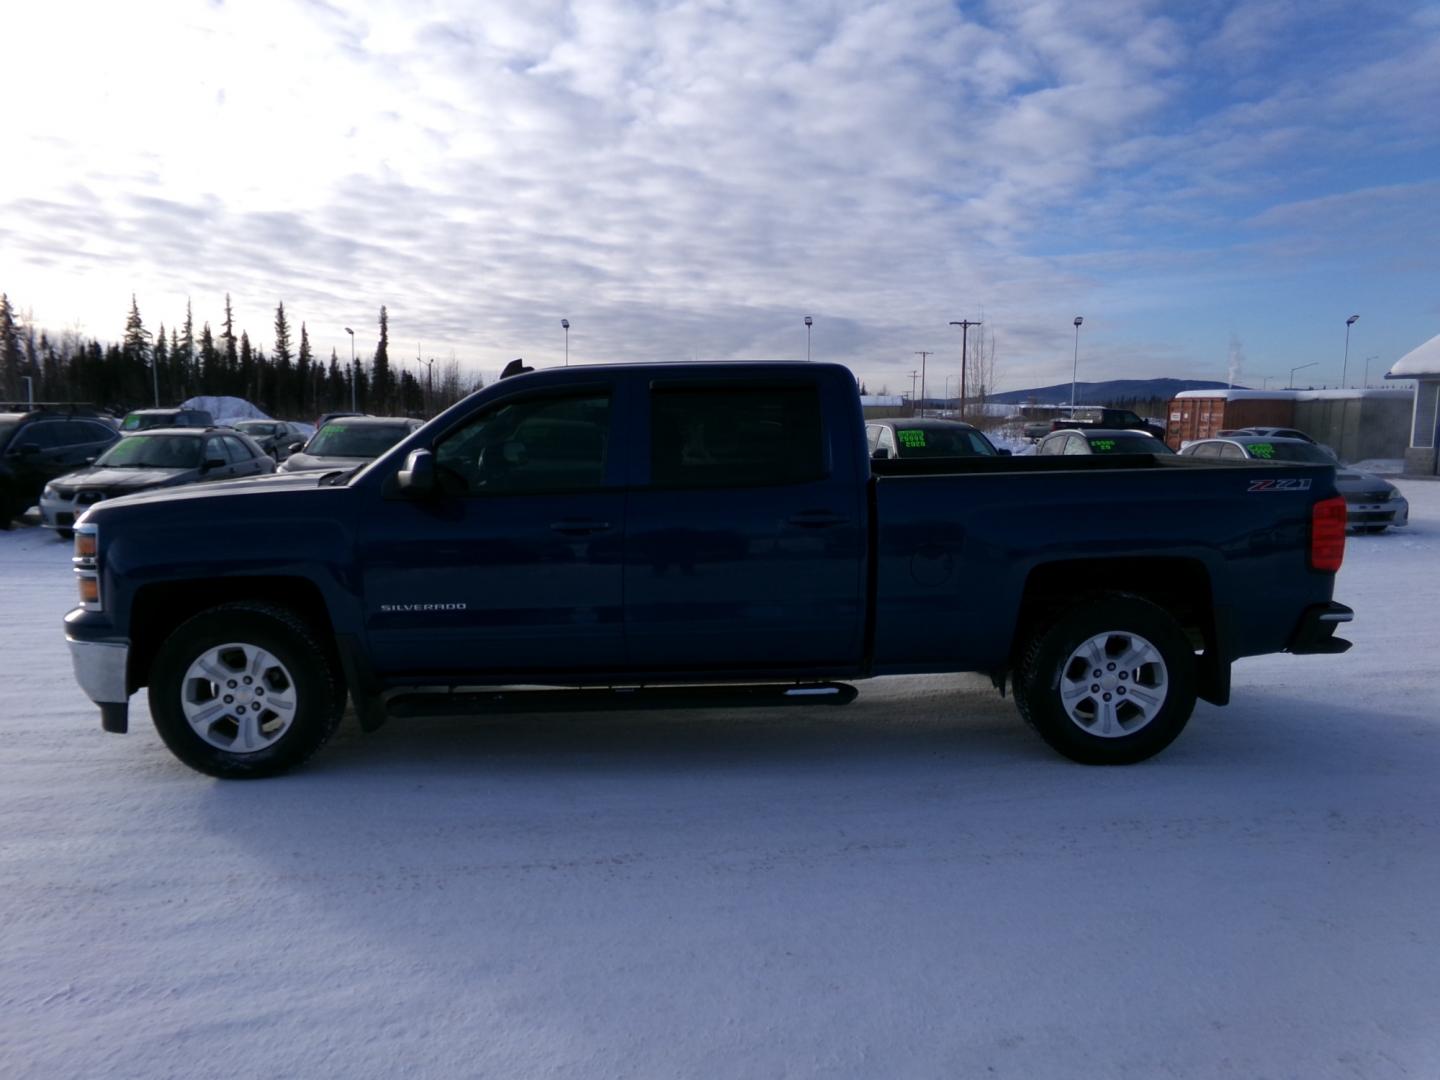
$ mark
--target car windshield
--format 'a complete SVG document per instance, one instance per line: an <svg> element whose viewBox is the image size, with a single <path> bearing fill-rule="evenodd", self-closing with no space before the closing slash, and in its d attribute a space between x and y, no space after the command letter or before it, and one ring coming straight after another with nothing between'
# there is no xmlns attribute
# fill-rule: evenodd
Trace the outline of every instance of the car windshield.
<svg viewBox="0 0 1440 1080"><path fill-rule="evenodd" d="M1092 451L1097 454L1146 454L1173 453L1168 446L1153 437L1137 434L1118 434L1101 437L1093 437L1088 440Z"/></svg>
<svg viewBox="0 0 1440 1080"><path fill-rule="evenodd" d="M156 414L145 414L133 413L126 416L122 424L122 431L137 431L155 427L170 426L179 414L172 413Z"/></svg>
<svg viewBox="0 0 1440 1080"><path fill-rule="evenodd" d="M198 468L201 463L201 438L181 435L137 435L123 438L97 459L95 465L111 468L154 468L183 469Z"/></svg>
<svg viewBox="0 0 1440 1080"><path fill-rule="evenodd" d="M961 428L906 428L896 427L895 432L900 458L913 458L995 456L995 450L982 435L977 432Z"/></svg>
<svg viewBox="0 0 1440 1080"><path fill-rule="evenodd" d="M316 456L333 457L375 458L401 440L410 430L403 424L348 424L343 421L332 421L324 426L313 438L305 449L305 453Z"/></svg>
<svg viewBox="0 0 1440 1080"><path fill-rule="evenodd" d="M237 430L252 436L267 436L275 433L277 424L267 421L242 421L234 425Z"/></svg>
<svg viewBox="0 0 1440 1080"><path fill-rule="evenodd" d="M0 421L0 448L4 448L7 444L19 425L19 421Z"/></svg>
<svg viewBox="0 0 1440 1080"><path fill-rule="evenodd" d="M1245 448L1249 456L1256 459L1333 465L1335 460L1317 446L1303 442L1286 442L1277 440L1273 442L1259 442L1247 444Z"/></svg>

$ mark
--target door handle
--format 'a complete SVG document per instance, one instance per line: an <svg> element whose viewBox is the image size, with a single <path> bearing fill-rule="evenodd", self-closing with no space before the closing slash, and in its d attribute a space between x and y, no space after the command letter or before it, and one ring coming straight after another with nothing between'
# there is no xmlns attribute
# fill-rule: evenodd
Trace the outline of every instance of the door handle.
<svg viewBox="0 0 1440 1080"><path fill-rule="evenodd" d="M851 519L846 515L820 510L812 510L798 513L787 519L786 523L796 527L812 529L828 528L848 523Z"/></svg>
<svg viewBox="0 0 1440 1080"><path fill-rule="evenodd" d="M564 535L575 536L580 536L603 532L610 528L610 522L587 519L565 519L550 523L551 530Z"/></svg>

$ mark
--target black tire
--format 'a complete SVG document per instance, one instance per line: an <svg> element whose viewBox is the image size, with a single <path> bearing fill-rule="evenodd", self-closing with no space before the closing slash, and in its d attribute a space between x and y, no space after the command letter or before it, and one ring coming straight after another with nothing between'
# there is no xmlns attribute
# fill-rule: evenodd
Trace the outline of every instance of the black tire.
<svg viewBox="0 0 1440 1080"><path fill-rule="evenodd" d="M236 602L209 609L180 624L160 646L150 672L149 703L156 728L168 748L183 762L201 772L227 780L274 776L301 765L325 744L337 728L344 710L345 693L338 666L331 652L307 622L287 608L262 603ZM254 734L268 742L254 750L228 749L223 745L232 729L236 743L241 740L238 718L221 704L225 689L219 682L208 682L211 696L204 697L207 680L193 677L187 687L187 672L205 654L229 645L245 648L262 650L278 663L256 679L260 686L252 690L238 689L239 694L260 693L270 684L272 699L293 692L293 714L286 725L272 710L264 714L278 734L267 734L261 721L252 716ZM203 701L189 704L193 710L212 702L222 715L208 723L205 736L187 719L185 695L200 690ZM240 677L245 669L231 668ZM250 707L260 713L252 698Z"/></svg>
<svg viewBox="0 0 1440 1080"><path fill-rule="evenodd" d="M0 479L0 530L6 531L11 530L13 519L20 514L15 508L15 500L9 483L3 479Z"/></svg>
<svg viewBox="0 0 1440 1080"><path fill-rule="evenodd" d="M57 538L61 541L72 541L74 536L74 530L69 528L56 528Z"/></svg>
<svg viewBox="0 0 1440 1080"><path fill-rule="evenodd" d="M1357 534L1383 534L1389 526L1383 525L1376 526L1357 526L1355 530Z"/></svg>
<svg viewBox="0 0 1440 1080"><path fill-rule="evenodd" d="M1131 764L1150 758L1172 743L1188 722L1196 700L1195 652L1182 627L1163 609L1139 596L1106 592L1081 601L1051 617L1032 634L1022 652L1015 676L1016 702L1023 717L1052 748L1076 762L1097 765ZM1088 643L1099 642L1098 665L1095 676L1079 650ZM1073 718L1061 694L1066 686L1072 694ZM1146 661L1127 671L1126 660L1139 656Z"/></svg>

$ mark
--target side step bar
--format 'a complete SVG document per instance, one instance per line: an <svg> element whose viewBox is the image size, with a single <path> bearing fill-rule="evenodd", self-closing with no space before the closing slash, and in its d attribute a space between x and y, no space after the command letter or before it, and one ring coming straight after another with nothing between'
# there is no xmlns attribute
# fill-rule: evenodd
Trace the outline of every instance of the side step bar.
<svg viewBox="0 0 1440 1080"><path fill-rule="evenodd" d="M725 708L846 705L859 695L855 687L845 683L826 682L809 684L754 684L732 685L611 687L570 689L516 689L403 692L386 700L385 709L390 716L403 718L526 713L695 708Z"/></svg>

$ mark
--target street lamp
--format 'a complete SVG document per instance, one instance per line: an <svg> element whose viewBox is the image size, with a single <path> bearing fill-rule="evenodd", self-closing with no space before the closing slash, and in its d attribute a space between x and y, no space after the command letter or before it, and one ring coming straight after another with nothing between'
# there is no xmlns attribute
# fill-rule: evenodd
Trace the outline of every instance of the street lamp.
<svg viewBox="0 0 1440 1080"><path fill-rule="evenodd" d="M1291 368L1290 373L1289 388L1293 388L1293 377L1295 372L1315 365L1319 362L1312 362L1300 365Z"/></svg>
<svg viewBox="0 0 1440 1080"><path fill-rule="evenodd" d="M1342 365L1342 388L1344 388L1346 383L1346 373L1348 366L1348 345L1350 333L1350 328L1358 319L1360 315L1356 314L1349 317L1346 321L1346 332L1344 361Z"/></svg>
<svg viewBox="0 0 1440 1080"><path fill-rule="evenodd" d="M811 328L813 324L813 317L807 314L804 318L804 324L807 330L807 363L811 358Z"/></svg>
<svg viewBox="0 0 1440 1080"><path fill-rule="evenodd" d="M357 396L358 370L356 364L354 330L345 326L345 330L350 336L352 351L352 368L351 375L352 403L352 411L358 411Z"/></svg>
<svg viewBox="0 0 1440 1080"><path fill-rule="evenodd" d="M959 418L963 420L967 396L966 389L966 373L968 365L968 327L972 325L978 326L982 325L981 321L973 321L967 319L958 321L950 321L949 325L962 327L962 348L960 378L960 399L958 405Z"/></svg>
<svg viewBox="0 0 1440 1080"><path fill-rule="evenodd" d="M1373 355L1365 357L1365 371L1363 388L1368 388L1368 368L1371 361L1378 358L1378 355Z"/></svg>
<svg viewBox="0 0 1440 1080"><path fill-rule="evenodd" d="M568 367L568 333L570 326L568 318L561 318L561 324L564 331L565 343L565 366Z"/></svg>
<svg viewBox="0 0 1440 1080"><path fill-rule="evenodd" d="M1074 420L1074 408L1077 404L1076 379L1078 368L1078 339L1079 329L1083 322L1083 317L1078 315L1074 317L1073 324L1075 328L1075 334L1074 357L1072 363L1072 391L1070 397L1071 419Z"/></svg>

